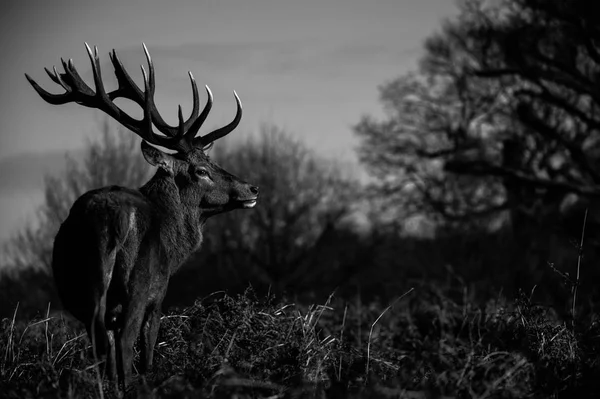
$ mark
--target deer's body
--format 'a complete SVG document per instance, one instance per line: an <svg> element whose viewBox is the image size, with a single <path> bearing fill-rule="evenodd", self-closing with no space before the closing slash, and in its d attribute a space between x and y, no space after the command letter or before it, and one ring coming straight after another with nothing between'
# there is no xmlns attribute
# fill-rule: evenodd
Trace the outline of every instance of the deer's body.
<svg viewBox="0 0 600 399"><path fill-rule="evenodd" d="M53 257L53 272L61 300L67 310L86 324L86 328L91 336L93 331L95 349L99 358L105 357L110 346L108 331L116 331L116 345L121 346L123 362L128 365L122 372L128 381L131 369L132 345L142 327L142 368L147 371L152 365L152 351L147 345L155 346L160 308L166 292L169 278L195 249L199 249L202 239L202 215L197 208L188 208L181 204L174 182L167 177L156 176L139 191L115 186L90 191L77 200L55 238Z"/></svg>
<svg viewBox="0 0 600 399"><path fill-rule="evenodd" d="M186 122L179 111L179 127L167 126L154 105L154 70L149 54L144 46L150 70L149 76L144 70L145 93L139 89L124 70L114 50L111 57L119 85L117 90L106 94L102 83L97 50L94 54L88 49L93 68L96 91L92 91L80 78L72 62L63 62L65 74L46 72L67 91L61 95L53 95L40 88L31 78L27 77L38 93L49 103L58 104L74 101L87 106L101 109L143 138L141 150L146 160L158 169L153 178L138 190L114 186L89 191L75 202L55 238L52 265L54 277L63 306L85 325L97 359L106 359L106 370L110 379L126 386L131 378L134 343L139 334L141 338L141 371L145 372L152 366L153 350L159 329L160 311L170 277L192 253L200 247L204 223L209 217L235 209L254 207L258 196L258 189L230 174L212 162L204 152L205 147L235 129L241 117L241 103L235 94L238 110L233 122L204 136L195 137L212 105L212 95L207 87L209 101L200 115L196 83L190 73L194 97L192 116ZM144 117L140 122L127 115L112 102L119 96L137 102L144 110ZM177 151L173 154L163 152L147 143L159 145ZM153 126L157 127L164 135L153 133Z"/></svg>

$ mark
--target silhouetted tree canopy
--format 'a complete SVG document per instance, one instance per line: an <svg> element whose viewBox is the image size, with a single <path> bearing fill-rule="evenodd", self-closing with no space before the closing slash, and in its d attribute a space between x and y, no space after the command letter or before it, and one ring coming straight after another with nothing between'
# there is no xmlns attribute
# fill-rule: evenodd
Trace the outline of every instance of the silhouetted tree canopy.
<svg viewBox="0 0 600 399"><path fill-rule="evenodd" d="M566 193L600 196L598 160L600 129L600 6L588 1L536 0L469 0L462 2L459 17L445 23L441 31L427 39L418 70L386 83L379 89L386 116L382 121L366 116L354 128L362 141L359 153L362 161L376 179L375 190L387 198L387 208L410 213L425 213L453 220L493 214L502 209L510 209L534 216L542 205L559 203Z"/></svg>

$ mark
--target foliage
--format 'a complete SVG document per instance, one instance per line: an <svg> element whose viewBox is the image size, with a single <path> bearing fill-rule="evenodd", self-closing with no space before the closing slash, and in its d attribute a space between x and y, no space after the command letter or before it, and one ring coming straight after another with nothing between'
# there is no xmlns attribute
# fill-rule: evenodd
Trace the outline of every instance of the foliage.
<svg viewBox="0 0 600 399"><path fill-rule="evenodd" d="M444 287L422 284L406 298L394 302L386 313L381 303L346 302L332 297L322 305L312 306L281 302L272 297L258 299L251 290L237 297L216 293L183 310L163 317L157 347L154 371L144 379L137 379L125 397L297 397L307 395L324 397L550 397L593 397L600 392L596 377L598 370L598 325L585 322L575 330L555 320L548 309L535 304L524 293L512 302L500 296L477 305L461 286ZM7 397L82 397L98 397L98 377L89 357L84 356L90 349L84 334L62 318L54 316L26 324L4 319L0 339L0 351L4 354L0 370L0 388ZM450 299L462 291L461 300Z"/></svg>
<svg viewBox="0 0 600 399"><path fill-rule="evenodd" d="M598 73L600 69L598 17L597 6L587 1L533 0L468 0L461 3L461 14L427 40L418 71L407 74L383 85L380 90L386 118L380 122L371 117L364 117L355 129L362 141L359 156L377 180L377 193L386 197L388 208L411 213L425 213L451 220L494 215L500 210L509 209L535 217L539 216L539 208L559 203L570 192L586 195L600 195L597 148L599 129Z"/></svg>

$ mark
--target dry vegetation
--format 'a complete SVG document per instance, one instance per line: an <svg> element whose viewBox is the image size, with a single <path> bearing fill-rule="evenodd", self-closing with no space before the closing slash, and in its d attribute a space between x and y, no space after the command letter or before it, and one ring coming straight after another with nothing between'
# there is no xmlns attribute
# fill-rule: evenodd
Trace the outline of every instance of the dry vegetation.
<svg viewBox="0 0 600 399"><path fill-rule="evenodd" d="M422 285L388 305L379 303L344 302L333 295L324 304L307 306L279 301L271 296L258 299L251 288L237 298L218 292L182 310L165 315L162 319L154 370L146 379L138 377L125 397L156 398L210 397L225 398L369 397L459 397L463 398L594 397L600 392L598 381L599 325L594 321L573 326L555 319L550 310L531 302L529 295L523 293L512 302L500 296L479 306L473 303L465 287L439 287ZM90 358L89 342L80 326L57 313L26 323L3 319L0 346L2 352L0 393L11 398L38 397L110 397L110 393L100 391L96 364Z"/></svg>

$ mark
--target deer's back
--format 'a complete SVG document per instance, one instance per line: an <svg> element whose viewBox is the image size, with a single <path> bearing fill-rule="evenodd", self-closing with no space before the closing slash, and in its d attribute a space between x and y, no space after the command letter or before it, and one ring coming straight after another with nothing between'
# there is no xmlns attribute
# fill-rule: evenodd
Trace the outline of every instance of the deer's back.
<svg viewBox="0 0 600 399"><path fill-rule="evenodd" d="M54 243L52 267L59 295L64 307L80 320L85 321L91 319L94 308L97 304L98 297L107 291L117 272L121 280L126 280L136 260L140 246L152 224L152 205L139 191L116 186L112 186L86 192L73 205L67 218L60 227Z"/></svg>

